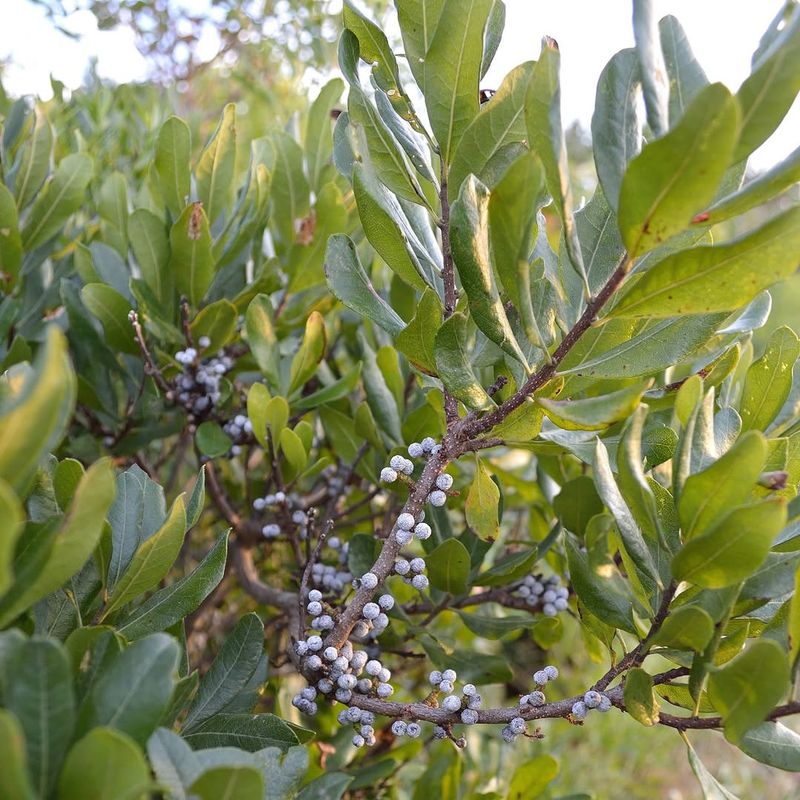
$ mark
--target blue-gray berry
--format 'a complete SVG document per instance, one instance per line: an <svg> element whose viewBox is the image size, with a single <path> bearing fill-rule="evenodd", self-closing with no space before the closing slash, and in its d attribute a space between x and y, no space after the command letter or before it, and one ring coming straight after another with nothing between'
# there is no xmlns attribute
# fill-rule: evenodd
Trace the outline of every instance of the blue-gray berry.
<svg viewBox="0 0 800 800"><path fill-rule="evenodd" d="M513 733L519 735L525 732L527 726L525 720L521 717L515 717L509 722L509 726Z"/></svg>
<svg viewBox="0 0 800 800"><path fill-rule="evenodd" d="M580 720L585 719L586 715L587 717L588 709L583 701L578 701L574 703L571 710L574 717Z"/></svg>
<svg viewBox="0 0 800 800"><path fill-rule="evenodd" d="M396 736L402 736L406 735L407 731L407 723L402 720L396 720L391 724L391 729L392 733Z"/></svg>
<svg viewBox="0 0 800 800"><path fill-rule="evenodd" d="M476 724L478 720L478 712L472 709L468 708L461 711L461 719L462 723L469 725Z"/></svg>
<svg viewBox="0 0 800 800"><path fill-rule="evenodd" d="M412 738L418 738L421 732L421 727L417 722L408 723L406 731L407 735Z"/></svg>

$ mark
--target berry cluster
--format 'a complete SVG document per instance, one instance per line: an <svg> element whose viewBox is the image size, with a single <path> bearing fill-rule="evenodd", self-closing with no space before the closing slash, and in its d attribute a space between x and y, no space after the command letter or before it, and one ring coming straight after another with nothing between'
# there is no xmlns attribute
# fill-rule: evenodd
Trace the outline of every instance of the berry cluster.
<svg viewBox="0 0 800 800"><path fill-rule="evenodd" d="M299 498L293 494L288 495L281 490L255 499L252 504L254 511L261 513L267 510L290 518L292 523L297 526L299 538L303 540L307 539L309 518L307 514L299 505ZM262 525L262 535L269 540L279 537L283 531L278 523L273 522Z"/></svg>
<svg viewBox="0 0 800 800"><path fill-rule="evenodd" d="M375 734L373 725L375 720L374 714L370 712L352 706L345 709L340 712L337 719L341 725L352 724L357 729L357 733L352 737L352 743L355 747L372 746L376 743Z"/></svg>
<svg viewBox="0 0 800 800"><path fill-rule="evenodd" d="M528 707L539 707L545 704L546 698L542 689L546 684L558 677L558 670L555 666L549 665L533 673L533 680L538 688L532 692L521 697L519 702L519 706L521 711ZM501 731L501 735L504 741L511 743L519 736L527 734L527 724L523 717L517 716L510 721Z"/></svg>
<svg viewBox="0 0 800 800"><path fill-rule="evenodd" d="M571 710L573 717L579 720L585 719L589 711L595 709L601 712L606 712L611 709L612 703L609 697L604 693L593 690L589 690L584 695L583 699L574 703Z"/></svg>
<svg viewBox="0 0 800 800"><path fill-rule="evenodd" d="M233 366L233 359L226 355L221 351L211 358L203 358L195 347L188 347L175 353L175 359L183 368L182 372L176 379L177 401L197 417L207 417L222 398L221 383L223 377ZM209 347L212 342L206 335L197 340L201 351Z"/></svg>
<svg viewBox="0 0 800 800"><path fill-rule="evenodd" d="M546 578L541 575L530 575L511 588L512 594L525 600L526 604L530 606L541 606L542 613L546 616L553 617L568 607L569 590L561 584L560 578L554 575Z"/></svg>
<svg viewBox="0 0 800 800"><path fill-rule="evenodd" d="M454 693L457 674L452 668L441 671L435 670L430 673L429 678L430 683L440 692L447 693L440 704L442 708L451 713L460 713L461 722L468 725L476 724L478 720L478 710L482 703L482 698L473 684L467 683L462 688L460 697Z"/></svg>
<svg viewBox="0 0 800 800"><path fill-rule="evenodd" d="M311 574L311 583L329 593L341 595L351 583L353 576L346 568L349 547L347 542L343 542L337 537L331 537L326 540L327 549L335 554L335 564L328 564L318 561L313 564Z"/></svg>

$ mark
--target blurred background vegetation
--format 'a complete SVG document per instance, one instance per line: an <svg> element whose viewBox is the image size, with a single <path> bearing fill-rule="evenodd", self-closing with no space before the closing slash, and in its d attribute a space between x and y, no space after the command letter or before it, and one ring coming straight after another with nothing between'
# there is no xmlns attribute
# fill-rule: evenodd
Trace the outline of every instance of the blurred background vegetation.
<svg viewBox="0 0 800 800"><path fill-rule="evenodd" d="M54 25L72 37L64 23L75 11L91 11L102 30L125 25L133 30L138 48L149 64L149 82L112 86L90 69L82 89L72 92L53 79L53 98L42 105L61 139L55 160L79 146L95 156L97 185L114 169L125 173L131 186L144 185L158 127L173 113L188 121L196 154L212 133L225 103L236 102L239 172L245 169L251 140L278 126L300 134L306 109L324 82L336 73L336 47L340 29L339 0L26 0L44 8ZM562 771L552 788L560 795L593 791L598 798L689 800L700 793L685 756L685 747L673 730L657 729L644 733L635 721L617 713L592 720L592 725L580 728L554 724L547 727L545 740L513 748L501 748L497 737L474 731L476 742L464 752L463 770L481 774L480 790L492 791L492 775L512 772L517 765L541 753L552 753L562 762ZM796 776L767 769L728 745L720 734L691 737L708 768L739 797L787 800L800 796L800 781ZM586 657L587 649L568 624L565 637L553 647L547 660L556 664L571 664L574 684L560 687L566 694L577 691L597 677L601 668ZM568 131L568 145L576 197L590 198L596 182L588 132L575 122ZM773 290L773 313L767 326L756 333L754 343L758 351L776 326L796 324L800 302L800 275ZM505 643L504 650L520 681L527 675L526 655L534 645L528 632ZM402 768L407 786L419 780L413 800L428 799L421 763L410 758ZM786 196L750 213L744 224L752 228L791 199ZM386 0L368 0L370 14L390 32L393 28ZM8 97L0 85L0 116L7 117L15 98ZM287 681L281 691L289 697L295 688ZM725 237L738 232L728 229L719 232ZM544 31L531 31L533 39Z"/></svg>

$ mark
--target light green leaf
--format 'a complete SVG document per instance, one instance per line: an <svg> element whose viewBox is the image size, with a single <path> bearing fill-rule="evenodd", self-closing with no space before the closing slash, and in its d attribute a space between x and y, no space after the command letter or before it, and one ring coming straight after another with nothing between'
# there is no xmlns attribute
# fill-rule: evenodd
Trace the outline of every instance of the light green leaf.
<svg viewBox="0 0 800 800"><path fill-rule="evenodd" d="M128 218L128 231L131 247L144 280L159 300L166 305L171 300L173 289L173 276L169 269L170 255L169 240L163 220L147 209L138 208Z"/></svg>
<svg viewBox="0 0 800 800"><path fill-rule="evenodd" d="M640 668L632 668L626 674L624 689L625 710L638 722L648 728L658 723L660 704L657 696L653 689L652 677L644 670Z"/></svg>
<svg viewBox="0 0 800 800"><path fill-rule="evenodd" d="M648 123L655 136L659 137L666 133L669 126L669 86L667 80L667 71L661 44L654 0L633 0L633 26L637 52L640 62L645 104Z"/></svg>
<svg viewBox="0 0 800 800"><path fill-rule="evenodd" d="M165 576L176 560L181 548L186 530L186 517L183 498L181 494L175 501L166 520L160 529L138 547L127 569L117 583L109 599L102 617L104 619L139 595L152 588Z"/></svg>
<svg viewBox="0 0 800 800"><path fill-rule="evenodd" d="M0 709L0 751L3 755L3 769L0 773L0 796L22 800L35 800L35 794L28 775L25 739L23 730L15 715L4 709Z"/></svg>
<svg viewBox="0 0 800 800"><path fill-rule="evenodd" d="M44 244L59 231L73 213L78 210L85 201L85 194L93 172L93 164L91 159L83 153L75 153L65 157L59 164L52 176L39 193L27 217L21 236L23 245L26 250L33 250Z"/></svg>
<svg viewBox="0 0 800 800"><path fill-rule="evenodd" d="M527 135L524 107L526 92L534 67L534 62L525 62L512 70L503 80L496 94L481 107L476 117L465 130L454 152L448 176L448 194L451 202L457 197L461 186L467 175L472 174L485 181L488 166L500 150L510 143L526 141Z"/></svg>
<svg viewBox="0 0 800 800"><path fill-rule="evenodd" d="M800 771L800 735L780 722L767 721L747 731L739 742L740 749L752 758L773 767L792 772Z"/></svg>
<svg viewBox="0 0 800 800"><path fill-rule="evenodd" d="M198 426L195 435L195 442L200 453L209 458L215 458L220 457L229 452L233 443L217 422L211 420L207 420Z"/></svg>
<svg viewBox="0 0 800 800"><path fill-rule="evenodd" d="M530 145L541 158L545 173L547 185L562 223L565 244L571 265L588 287L580 244L575 227L565 138L561 116L560 89L560 55L556 41L544 36L540 58L535 67L527 91L525 103L525 115Z"/></svg>
<svg viewBox="0 0 800 800"><path fill-rule="evenodd" d="M228 211L232 203L234 173L236 153L236 121L235 104L229 102L224 108L221 118L214 133L201 154L195 172L199 199L203 203L209 222L212 226L221 213Z"/></svg>
<svg viewBox="0 0 800 800"><path fill-rule="evenodd" d="M396 0L396 7L407 61L415 80L424 94L425 86L426 60L446 0Z"/></svg>
<svg viewBox="0 0 800 800"><path fill-rule="evenodd" d="M343 234L338 234L329 238L325 262L325 270L329 288L335 297L358 314L369 319L392 335L397 335L405 326L404 322L375 290L358 258L353 240Z"/></svg>
<svg viewBox="0 0 800 800"><path fill-rule="evenodd" d="M6 481L0 479L0 597L2 597L12 584L14 579L13 568L14 555L17 541L22 531L25 518L19 499Z"/></svg>
<svg viewBox="0 0 800 800"><path fill-rule="evenodd" d="M418 302L414 316L405 328L396 336L395 343L398 350L405 355L414 366L430 375L436 375L435 348L435 337L442 324L443 310L441 302L437 294L431 288L427 288Z"/></svg>
<svg viewBox="0 0 800 800"><path fill-rule="evenodd" d="M603 503L596 491L592 477L585 474L564 483L559 494L552 500L553 509L562 525L568 530L580 536L584 535L589 520L596 515L602 513L604 509Z"/></svg>
<svg viewBox="0 0 800 800"><path fill-rule="evenodd" d="M467 343L467 320L461 313L457 312L447 319L436 334L434 348L436 370L446 389L469 408L482 410L494 407L494 403L480 383L472 368L470 355L465 348Z"/></svg>
<svg viewBox="0 0 800 800"><path fill-rule="evenodd" d="M179 292L187 297L193 305L198 306L212 283L215 265L208 219L200 203L193 203L185 208L171 229L170 234L171 253L170 270L174 274L176 286Z"/></svg>
<svg viewBox="0 0 800 800"><path fill-rule="evenodd" d="M178 663L179 649L177 642L166 634L156 633L134 642L108 662L93 684L89 695L84 702L78 724L78 733L84 733L98 726L107 726L126 733L140 745L144 743L157 726L169 703L173 688L175 671Z"/></svg>
<svg viewBox="0 0 800 800"><path fill-rule="evenodd" d="M714 633L714 622L709 614L699 606L683 606L670 612L656 635L650 643L680 650L687 649L702 653Z"/></svg>
<svg viewBox="0 0 800 800"><path fill-rule="evenodd" d="M642 143L641 121L638 116L637 106L641 85L641 78L638 54L635 49L625 49L615 54L603 70L598 81L594 111L591 124L594 159L599 179L603 189L603 193L611 208L617 209L622 181L628 162L640 152Z"/></svg>
<svg viewBox="0 0 800 800"><path fill-rule="evenodd" d="M427 571L432 586L438 590L452 594L461 594L467 591L470 568L470 556L465 546L455 538L451 538L444 541L425 556Z"/></svg>
<svg viewBox="0 0 800 800"><path fill-rule="evenodd" d="M730 163L738 132L738 109L735 100L722 84L712 84L696 95L680 121L669 133L645 146L640 154L630 162L622 182L619 209L619 224L623 239L631 256L638 256L652 249L687 227L695 213L707 205L714 196Z"/></svg>
<svg viewBox="0 0 800 800"><path fill-rule="evenodd" d="M793 675L800 656L800 564L794 575L794 592L790 600L787 625L787 631L789 655L789 664Z"/></svg>
<svg viewBox="0 0 800 800"><path fill-rule="evenodd" d="M278 343L274 327L272 302L267 294L258 294L252 300L248 306L245 316L245 324L248 344L262 372L273 388L277 388L280 384Z"/></svg>
<svg viewBox="0 0 800 800"><path fill-rule="evenodd" d="M451 208L450 232L454 262L469 302L470 313L477 327L492 341L528 369L527 361L519 346L506 314L499 293L489 255L489 191L473 176L469 176L463 184L457 200Z"/></svg>
<svg viewBox="0 0 800 800"><path fill-rule="evenodd" d="M192 731L219 712L236 696L247 683L257 667L263 651L264 625L256 614L250 613L240 618L232 632L228 636L214 661L206 674L202 678L198 692L190 708L184 724L185 731Z"/></svg>
<svg viewBox="0 0 800 800"><path fill-rule="evenodd" d="M559 770L559 765L555 758L548 754L542 754L519 766L515 771L511 779L510 788L506 800L532 800L540 796L551 782L557 777Z"/></svg>
<svg viewBox="0 0 800 800"><path fill-rule="evenodd" d="M190 170L191 136L188 125L178 117L172 116L166 120L159 131L156 145L155 162L155 169L158 176L162 197L173 219L177 219L187 203L190 191Z"/></svg>
<svg viewBox="0 0 800 800"><path fill-rule="evenodd" d="M375 353L372 349L367 339L363 334L359 334L359 343L361 348L363 360L363 382L368 404L374 418L378 424L381 431L395 444L402 444L402 439L400 413L397 400L388 385L385 377L378 364Z"/></svg>
<svg viewBox="0 0 800 800"><path fill-rule="evenodd" d="M322 171L331 158L332 150L332 129L330 112L339 100L343 92L344 84L340 78L333 78L324 85L310 107L306 121L304 141L304 146L309 182L312 188L317 192L320 188Z"/></svg>
<svg viewBox="0 0 800 800"><path fill-rule="evenodd" d="M323 404L333 402L351 394L357 385L363 367L360 361L338 380L292 403L292 407L299 410L313 409Z"/></svg>
<svg viewBox="0 0 800 800"><path fill-rule="evenodd" d="M371 178L361 165L356 164L353 171L353 189L361 222L366 236L378 254L401 279L414 288L423 291L427 285L422 268L410 245L406 231L407 223L397 200L379 183Z"/></svg>
<svg viewBox="0 0 800 800"><path fill-rule="evenodd" d="M165 630L197 609L209 594L216 588L223 576L226 562L229 531L225 531L193 571L152 595L146 602L134 609L132 613L119 624L118 631L130 641L136 640L150 633Z"/></svg>
<svg viewBox="0 0 800 800"><path fill-rule="evenodd" d="M193 338L196 342L203 336L209 337L210 342L205 349L205 353L211 353L219 350L231 340L235 333L238 319L238 312L233 303L226 299L221 299L203 307L191 323L190 331Z"/></svg>
<svg viewBox="0 0 800 800"><path fill-rule="evenodd" d="M92 730L71 748L65 762L59 781L59 797L63 800L115 800L125 797L133 797L144 792L150 784L150 771L139 746L128 736L111 728L99 727Z"/></svg>
<svg viewBox="0 0 800 800"><path fill-rule="evenodd" d="M19 221L17 208L13 196L4 184L0 184L0 282L9 287L13 285L20 269L22 258L22 243L19 228Z"/></svg>
<svg viewBox="0 0 800 800"><path fill-rule="evenodd" d="M696 59L683 29L675 16L668 15L659 21L659 30L662 49L669 81L669 118L670 126L674 126L681 118L686 108L698 92L708 85L708 80L702 68Z"/></svg>
<svg viewBox="0 0 800 800"><path fill-rule="evenodd" d="M289 380L288 395L304 385L316 371L319 363L324 356L327 343L327 336L323 316L316 311L312 311L306 322L304 336L299 349L292 360Z"/></svg>
<svg viewBox="0 0 800 800"><path fill-rule="evenodd" d="M786 656L779 644L769 639L759 639L751 644L746 650L723 666L712 670L709 676L708 691L710 699L723 718L725 735L728 740L736 744L741 740L745 732L757 726L781 699L789 683L789 673Z"/></svg>
<svg viewBox="0 0 800 800"><path fill-rule="evenodd" d="M81 569L96 547L100 539L105 519L115 495L114 471L110 460L102 459L94 463L82 478L69 507L57 528L46 560L40 565L34 579L23 582L18 575L18 582L0 604L0 628L4 627L23 611L61 586Z"/></svg>
<svg viewBox="0 0 800 800"><path fill-rule="evenodd" d="M800 9L793 7L793 13L775 40L755 62L750 76L743 83L735 96L742 110L741 132L734 156L734 161L740 161L748 156L772 134L791 107L800 88Z"/></svg>
<svg viewBox="0 0 800 800"><path fill-rule="evenodd" d="M654 265L633 285L611 312L611 316L646 317L653 318L731 310L746 305L760 292L775 283L791 276L796 268L796 253L800 245L800 208L794 208L774 218L755 231L728 243L715 246L693 248L675 253Z"/></svg>
<svg viewBox="0 0 800 800"><path fill-rule="evenodd" d="M272 132L269 139L272 161L267 164L272 174L271 187L271 218L274 222L274 230L277 235L276 244L279 254L286 252L295 240L295 224L308 215L310 207L309 185L305 176L302 149L290 134L281 130Z"/></svg>
<svg viewBox="0 0 800 800"><path fill-rule="evenodd" d="M21 211L35 198L49 172L53 145L53 129L42 110L38 106L34 111L34 118L33 127L23 146L19 166L15 176L14 191L17 206Z"/></svg>
<svg viewBox="0 0 800 800"><path fill-rule="evenodd" d="M560 370L559 374L591 378L629 378L654 374L681 361L699 350L713 335L727 314L685 316L664 320L653 320L641 327L636 335L632 335L607 351L567 369ZM624 328L614 329L614 334L623 334ZM609 329L615 321L608 322Z"/></svg>
<svg viewBox="0 0 800 800"><path fill-rule="evenodd" d="M728 451L707 468L688 477L681 491L678 510L684 541L688 541L712 527L735 505L750 494L763 470L767 455L767 441L760 432L752 431L742 435Z"/></svg>
<svg viewBox="0 0 800 800"><path fill-rule="evenodd" d="M62 646L54 640L34 637L15 648L6 667L8 675L14 677L4 685L3 705L19 722L25 737L29 775L37 797L48 797L54 785L72 737L75 724L75 697L69 661Z"/></svg>
<svg viewBox="0 0 800 800"><path fill-rule="evenodd" d="M445 164L450 163L456 147L467 126L473 121L479 110L479 82L483 51L483 35L492 0L444 0L436 29L424 58L423 91L431 125Z"/></svg>
<svg viewBox="0 0 800 800"><path fill-rule="evenodd" d="M394 54L385 33L373 22L362 14L350 0L345 0L342 12L342 16L344 27L350 30L356 36L359 45L360 57L366 62L373 66L373 72L380 87L386 90L393 90L397 92L400 86L399 68Z"/></svg>
<svg viewBox="0 0 800 800"><path fill-rule="evenodd" d="M253 428L253 434L257 440L264 448L268 448L267 431L267 406L271 398L267 388L263 383L257 382L252 384L247 394L247 413Z"/></svg>
<svg viewBox="0 0 800 800"><path fill-rule="evenodd" d="M128 315L131 309L131 303L114 289L107 285L100 283L90 283L81 289L81 299L89 310L102 324L109 345L116 350L131 354L139 354L139 349L136 343L133 329L128 319Z"/></svg>
<svg viewBox="0 0 800 800"><path fill-rule="evenodd" d="M701 786L704 800L739 800L736 796L731 793L715 779L702 762L696 752L689 743L688 739L684 736L687 747L689 762Z"/></svg>
<svg viewBox="0 0 800 800"><path fill-rule="evenodd" d="M601 430L617 422L628 418L638 406L643 393L652 385L652 380L645 383L638 383L605 395L575 400L556 400L544 397L537 397L536 402L542 407L549 418L563 429L570 430Z"/></svg>
<svg viewBox="0 0 800 800"><path fill-rule="evenodd" d="M772 498L760 502L735 508L706 533L697 536L684 545L672 561L672 571L676 578L710 589L719 589L744 580L758 568L766 558L773 540L786 523L786 502L781 498Z"/></svg>
<svg viewBox="0 0 800 800"><path fill-rule="evenodd" d="M258 769L253 766L221 766L213 767L203 772L189 787L192 796L205 800L258 800L262 800L264 793L264 780Z"/></svg>
<svg viewBox="0 0 800 800"><path fill-rule="evenodd" d="M792 370L800 354L800 341L795 333L789 327L783 326L773 332L763 356L751 365L746 374L739 411L742 418L742 428L746 431L752 429L765 430L777 416L789 396L792 385Z"/></svg>
<svg viewBox="0 0 800 800"><path fill-rule="evenodd" d="M497 536L499 529L499 514L500 492L483 462L479 460L473 481L469 489L465 503L465 513L467 523L474 533L483 539L492 539Z"/></svg>

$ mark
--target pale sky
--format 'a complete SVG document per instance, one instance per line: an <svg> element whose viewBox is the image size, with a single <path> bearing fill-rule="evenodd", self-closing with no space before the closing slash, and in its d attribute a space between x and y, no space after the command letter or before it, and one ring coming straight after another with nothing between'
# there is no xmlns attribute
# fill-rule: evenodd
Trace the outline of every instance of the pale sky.
<svg viewBox="0 0 800 800"><path fill-rule="evenodd" d="M607 60L618 50L633 45L630 0L506 0L507 20L503 42L483 85L496 88L505 73L522 61L537 58L542 35L546 34L558 40L562 56L562 106L565 125L578 118L587 128L591 117L597 79ZM100 75L119 82L145 78L146 64L135 48L132 34L124 29L99 33L90 13L72 15L69 28L84 35L78 43L55 31L40 9L26 0L3 0L3 23L0 27L0 59L10 61L4 82L7 90L15 95L30 93L50 97L50 73L72 89L80 86L90 56L97 56ZM782 0L655 0L659 16L674 14L685 28L696 55L712 82L720 80L734 91L748 74L750 58L763 31L782 5ZM790 153L800 141L800 105L797 101L777 133L753 155L753 167L764 170Z"/></svg>

